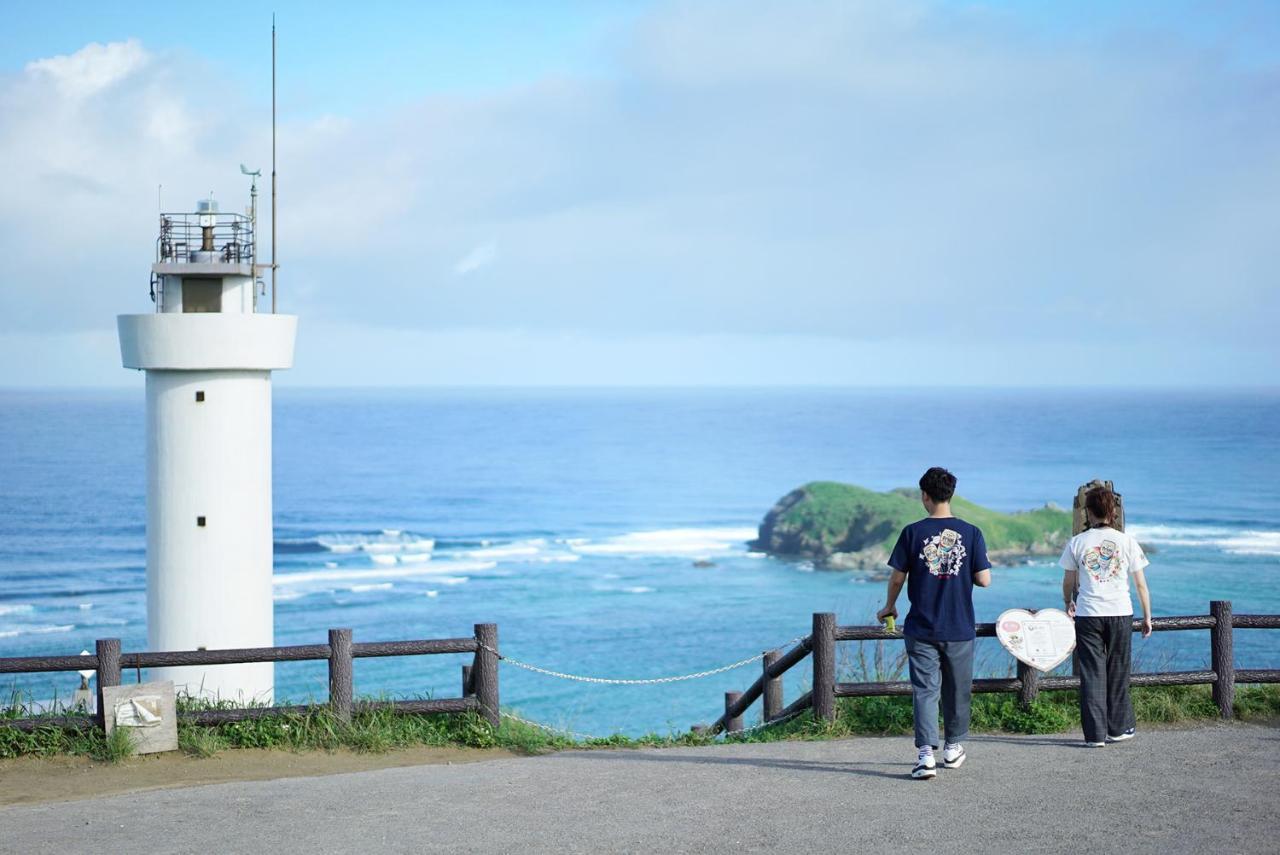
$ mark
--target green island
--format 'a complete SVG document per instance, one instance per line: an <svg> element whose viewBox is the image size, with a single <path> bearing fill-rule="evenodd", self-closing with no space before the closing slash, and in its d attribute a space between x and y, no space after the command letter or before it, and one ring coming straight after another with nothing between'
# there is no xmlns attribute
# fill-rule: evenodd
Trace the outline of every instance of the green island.
<svg viewBox="0 0 1280 855"><path fill-rule="evenodd" d="M902 527L923 517L918 490L904 487L881 493L851 484L818 480L795 489L778 501L762 520L753 548L776 556L810 559L823 568L842 570L882 570ZM1052 505L1013 514L994 511L957 496L951 502L955 514L983 529L990 559L997 564L1014 564L1031 557L1058 555L1071 535L1071 513Z"/></svg>

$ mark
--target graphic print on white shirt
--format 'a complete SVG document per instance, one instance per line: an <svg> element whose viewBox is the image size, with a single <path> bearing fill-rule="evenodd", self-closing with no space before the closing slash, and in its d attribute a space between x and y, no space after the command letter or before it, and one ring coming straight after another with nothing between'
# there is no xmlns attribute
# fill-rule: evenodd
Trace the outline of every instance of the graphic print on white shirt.
<svg viewBox="0 0 1280 855"><path fill-rule="evenodd" d="M1073 537L1065 547L1060 563L1065 570L1078 572L1078 591L1076 601L1076 614L1083 617L1124 616L1134 614L1130 593L1130 576L1148 566L1148 561L1136 539L1129 534L1110 527L1091 528Z"/></svg>
<svg viewBox="0 0 1280 855"><path fill-rule="evenodd" d="M957 532L948 528L926 540L919 557L924 560L931 574L937 576L951 576L958 575L967 553L961 535Z"/></svg>
<svg viewBox="0 0 1280 855"><path fill-rule="evenodd" d="M1127 557L1112 540L1103 540L1102 542L1087 549L1082 557L1081 563L1094 581L1100 584L1104 584L1113 580L1128 571L1129 562Z"/></svg>

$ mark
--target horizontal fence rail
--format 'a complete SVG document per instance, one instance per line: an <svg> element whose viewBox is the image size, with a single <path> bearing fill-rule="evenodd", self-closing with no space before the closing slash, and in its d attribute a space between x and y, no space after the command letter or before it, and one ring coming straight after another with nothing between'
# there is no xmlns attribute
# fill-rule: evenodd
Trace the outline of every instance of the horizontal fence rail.
<svg viewBox="0 0 1280 855"><path fill-rule="evenodd" d="M119 639L99 639L93 655L0 658L0 674L95 670L98 684L98 715L50 715L0 720L0 726L29 731L39 728L87 728L104 725L103 687L120 685L123 670L146 668L208 666L251 663L328 660L329 666L329 699L326 707L342 722L350 721L353 712L388 709L400 713L433 714L479 713L496 728L499 722L498 664L498 636L496 624L475 624L473 637L354 643L351 628L329 629L329 643L258 648L121 653ZM462 666L461 698L376 701L356 701L353 697L353 660L363 658L472 653L472 663ZM277 715L306 713L316 708L310 705L264 706L186 710L178 713L180 721L208 725L264 718Z"/></svg>
<svg viewBox="0 0 1280 855"><path fill-rule="evenodd" d="M777 651L766 652L763 674L743 692L726 692L724 713L706 730L711 733L743 731L743 716L757 699L766 694L759 727L781 722L810 709L819 720L834 720L836 698L912 695L910 681L836 683L834 668L835 643L841 641L899 641L903 635L877 626L836 626L834 613L814 613L812 633L783 656ZM1280 669L1236 669L1233 664L1233 629L1280 629L1280 615L1232 614L1230 601L1211 601L1208 615L1159 617L1151 620L1154 632L1210 630L1210 670L1140 673L1130 674L1131 686L1212 685L1214 702L1222 718L1232 719L1235 684L1280 683ZM1018 660L1016 678L977 678L973 682L974 693L1017 693L1020 704L1029 705L1041 690L1077 690L1081 684L1078 676L1047 676ZM781 703L782 674L812 656L812 689L784 708ZM995 623L975 624L977 638L995 637ZM1133 620L1133 631L1142 632L1142 620Z"/></svg>

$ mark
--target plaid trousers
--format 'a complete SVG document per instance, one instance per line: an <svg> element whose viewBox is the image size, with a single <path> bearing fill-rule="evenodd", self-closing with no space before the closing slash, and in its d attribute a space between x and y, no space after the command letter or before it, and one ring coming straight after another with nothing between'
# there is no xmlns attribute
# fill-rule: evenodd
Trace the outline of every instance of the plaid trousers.
<svg viewBox="0 0 1280 855"><path fill-rule="evenodd" d="M1102 743L1108 735L1117 736L1136 725L1129 685L1131 666L1132 626L1133 616L1129 616L1075 617L1077 663L1081 684L1079 695L1081 719L1085 741Z"/></svg>

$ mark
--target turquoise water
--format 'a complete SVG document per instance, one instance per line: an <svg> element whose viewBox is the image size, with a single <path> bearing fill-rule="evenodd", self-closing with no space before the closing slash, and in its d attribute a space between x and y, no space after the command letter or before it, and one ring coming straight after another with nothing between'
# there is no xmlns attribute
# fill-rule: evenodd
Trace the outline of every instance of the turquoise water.
<svg viewBox="0 0 1280 855"><path fill-rule="evenodd" d="M744 543L775 499L809 479L839 479L882 489L914 484L923 468L940 463L958 473L962 495L1005 511L1069 502L1079 482L1110 477L1124 494L1132 528L1155 551L1148 575L1157 615L1205 613L1210 599L1231 599L1237 612L1280 612L1280 393L933 391L279 391L275 409L276 629L280 645L323 641L329 626L353 626L357 641L468 635L476 621L498 622L505 653L552 669L602 677L653 677L692 672L738 660L806 633L813 611L835 611L841 623L869 623L884 594L882 583L750 554ZM115 392L0 392L0 656L78 652L100 637L121 637L127 650L145 648L144 415L141 389ZM726 690L746 688L760 667L754 664L713 678L653 687L610 687L565 682L503 666L502 702L526 717L591 733L679 729L715 718ZM357 692L455 696L462 656L358 661ZM1059 605L1060 572L1048 561L996 570L994 586L975 595L978 620L991 620L1006 607ZM1165 633L1134 644L1140 668L1197 668L1208 662L1207 632ZM277 665L279 695L324 698L327 678L320 662ZM1243 667L1280 667L1280 631L1238 631L1236 657ZM43 697L70 692L75 677L27 675L11 683ZM1008 657L986 640L979 664L990 673L1008 670ZM788 699L805 687L801 669L788 674Z"/></svg>

